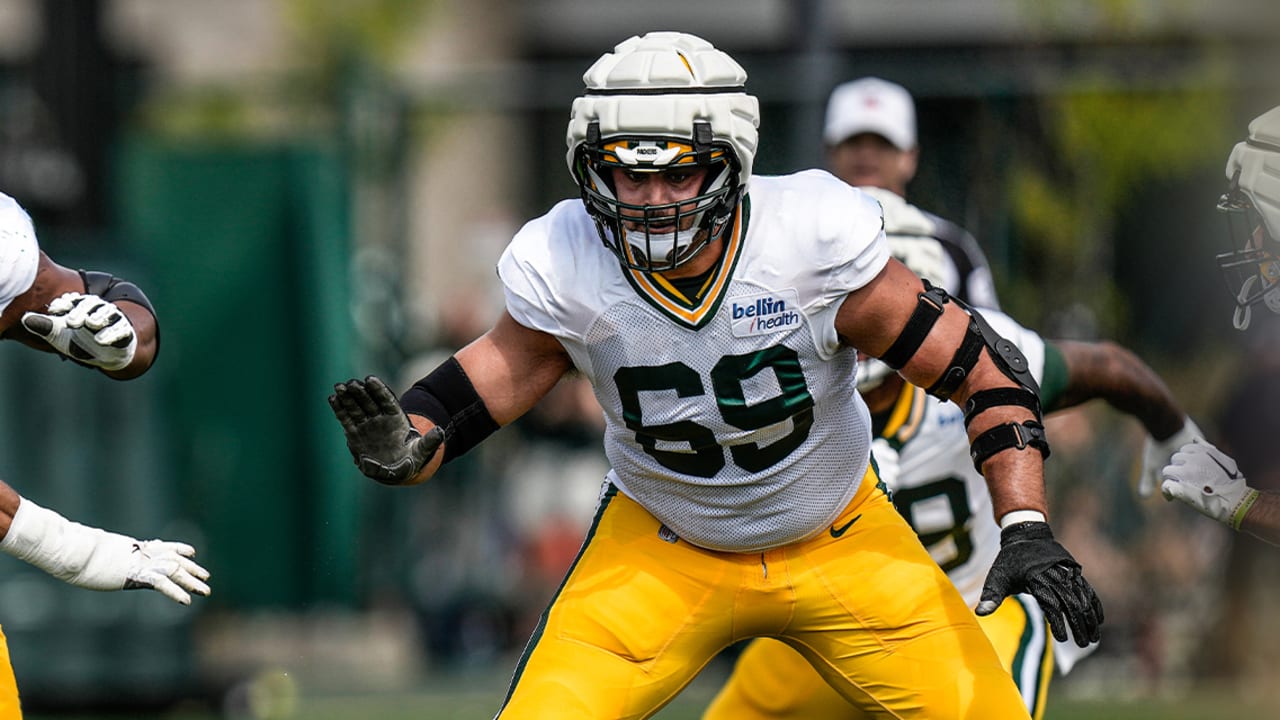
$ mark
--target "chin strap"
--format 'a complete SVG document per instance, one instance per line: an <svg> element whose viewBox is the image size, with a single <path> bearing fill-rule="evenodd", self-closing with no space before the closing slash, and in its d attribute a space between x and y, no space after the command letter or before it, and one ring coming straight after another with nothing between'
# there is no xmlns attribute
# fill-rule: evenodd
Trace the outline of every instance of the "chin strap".
<svg viewBox="0 0 1280 720"><path fill-rule="evenodd" d="M1251 307L1246 301L1253 286L1258 279L1256 275L1250 275L1245 280L1237 297L1237 305L1233 314L1233 324L1236 329L1241 331L1245 330L1249 327L1251 320Z"/></svg>

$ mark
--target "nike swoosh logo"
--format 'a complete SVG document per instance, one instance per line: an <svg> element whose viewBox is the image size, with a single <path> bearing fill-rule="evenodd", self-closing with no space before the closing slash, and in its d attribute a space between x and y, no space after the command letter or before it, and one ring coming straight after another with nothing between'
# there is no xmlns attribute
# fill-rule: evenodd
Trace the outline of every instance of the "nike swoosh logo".
<svg viewBox="0 0 1280 720"><path fill-rule="evenodd" d="M1242 474L1238 469L1234 472L1225 467L1214 455L1209 454L1210 459L1221 468L1228 478L1233 480L1243 478Z"/></svg>
<svg viewBox="0 0 1280 720"><path fill-rule="evenodd" d="M838 528L833 525L830 528L830 535L834 538L839 538L856 522L863 516L859 514L842 526Z"/></svg>

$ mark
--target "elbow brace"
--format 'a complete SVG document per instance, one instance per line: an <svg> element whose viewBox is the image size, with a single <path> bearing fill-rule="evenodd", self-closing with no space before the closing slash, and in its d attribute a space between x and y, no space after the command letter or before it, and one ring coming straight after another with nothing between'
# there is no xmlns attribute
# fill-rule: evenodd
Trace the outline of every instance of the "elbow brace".
<svg viewBox="0 0 1280 720"><path fill-rule="evenodd" d="M1015 344L999 335L978 312L959 299L951 297L944 289L932 286L927 280L923 280L925 290L918 295L918 303L902 332L880 359L897 370L906 365L918 350L944 311L946 303L955 302L970 318L964 336L944 372L926 391L941 400L949 400L976 365L984 348L998 369L1019 386L980 390L971 396L965 406L966 429L976 416L993 407L1015 405L1029 409L1035 416L1035 420L1005 423L986 430L971 443L971 454L975 467L980 473L982 464L994 454L1012 448L1020 450L1032 447L1048 458L1049 448L1043 425L1038 387L1025 356Z"/></svg>
<svg viewBox="0 0 1280 720"><path fill-rule="evenodd" d="M444 431L445 452L443 462L448 462L473 448L499 428L456 358L452 357L412 386L400 399L400 404L406 413L419 415L427 418Z"/></svg>
<svg viewBox="0 0 1280 720"><path fill-rule="evenodd" d="M109 302L116 303L122 300L132 302L143 307L155 318L156 314L153 306L140 288L131 282L103 272L79 270L80 275L85 286L87 294L95 295Z"/></svg>
<svg viewBox="0 0 1280 720"><path fill-rule="evenodd" d="M154 307L145 294L136 284L104 272L82 270L77 270L85 286L87 294L95 295L108 302L115 303L126 301L134 303L144 308L155 321L155 350L158 357L160 337L160 328Z"/></svg>

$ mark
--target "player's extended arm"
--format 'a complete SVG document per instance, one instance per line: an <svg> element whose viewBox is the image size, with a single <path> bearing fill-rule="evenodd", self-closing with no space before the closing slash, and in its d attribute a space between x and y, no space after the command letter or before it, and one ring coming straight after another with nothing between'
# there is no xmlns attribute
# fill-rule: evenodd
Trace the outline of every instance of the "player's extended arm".
<svg viewBox="0 0 1280 720"><path fill-rule="evenodd" d="M1275 545L1280 545L1280 495L1251 488L1234 460L1211 444L1199 439L1184 446L1173 455L1169 465L1163 469L1164 480L1161 488L1166 499L1178 499L1206 516Z"/></svg>
<svg viewBox="0 0 1280 720"><path fill-rule="evenodd" d="M987 479L997 520L1002 527L1001 548L988 575L977 613L990 615L1007 595L1026 591L1037 598L1056 638L1066 639L1068 626L1076 642L1082 646L1099 639L1103 610L1095 592L1082 575L1079 563L1055 540L1048 525L1042 462L1049 449L1040 423L1038 394L1024 359L1013 344L995 334L979 316L970 314L953 302L941 290L924 286L916 275L893 259L875 279L846 298L837 315L836 328L844 340L897 368L908 381L964 407L975 464Z"/></svg>
<svg viewBox="0 0 1280 720"><path fill-rule="evenodd" d="M191 604L190 592L207 597L211 591L206 582L210 573L193 560L195 549L188 544L158 540L145 541L76 523L21 496L7 484L0 481L0 550L32 565L69 584L88 589L106 591L137 589L153 589L180 604Z"/></svg>
<svg viewBox="0 0 1280 720"><path fill-rule="evenodd" d="M129 281L96 271L79 272L59 265L42 252L35 281L30 289L15 298L0 318L3 336L43 351L61 354L80 363L97 368L110 377L123 380L140 376L153 364L158 348L158 327L153 308L142 291Z"/></svg>
<svg viewBox="0 0 1280 720"><path fill-rule="evenodd" d="M549 392L572 365L567 352L554 336L522 326L505 311L494 327L418 382L398 401L388 387L375 377L338 384L329 402L346 435L348 448L361 472L380 483L392 485L418 484L430 478L444 462L462 454L493 432L521 416Z"/></svg>
<svg viewBox="0 0 1280 720"><path fill-rule="evenodd" d="M1068 408L1093 399L1102 399L1118 410L1139 419L1148 432L1143 455L1143 464L1138 485L1139 494L1144 497L1151 495L1161 481L1161 471L1178 448L1203 436L1199 428L1183 411L1162 379L1134 353L1112 342L1083 342L1056 340L1051 343L1062 353L1068 372L1066 387L1051 400L1046 412Z"/></svg>

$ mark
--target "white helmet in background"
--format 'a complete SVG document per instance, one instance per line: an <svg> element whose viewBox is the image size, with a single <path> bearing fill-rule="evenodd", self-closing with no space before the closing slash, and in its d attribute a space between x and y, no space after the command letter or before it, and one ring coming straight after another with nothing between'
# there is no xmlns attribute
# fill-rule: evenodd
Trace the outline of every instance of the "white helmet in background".
<svg viewBox="0 0 1280 720"><path fill-rule="evenodd" d="M1257 117L1250 123L1248 138L1235 146L1228 159L1226 173L1230 186L1219 200L1218 209L1229 216L1231 251L1217 255L1217 261L1236 304L1233 320L1235 327L1242 330L1250 325L1252 306L1261 303L1274 313L1280 313L1280 202L1280 106Z"/></svg>
<svg viewBox="0 0 1280 720"><path fill-rule="evenodd" d="M757 98L745 92L746 72L735 60L699 37L679 32L653 32L627 39L596 61L584 74L585 92L573 102L567 134L567 162L603 242L625 266L647 272L668 271L689 260L724 232L746 190L758 141L759 110ZM708 167L706 178L694 199L663 205L630 205L619 202L613 183L613 167L638 172L659 172L683 167ZM669 231L674 215L676 231Z"/></svg>
<svg viewBox="0 0 1280 720"><path fill-rule="evenodd" d="M872 196L881 204L890 254L923 279L954 294L959 291L959 280L952 263L940 241L930 235L935 229L935 224L917 208L891 191L874 187L860 187L862 191ZM860 355L856 373L856 385L859 392L866 392L878 387L894 370L880 360Z"/></svg>

